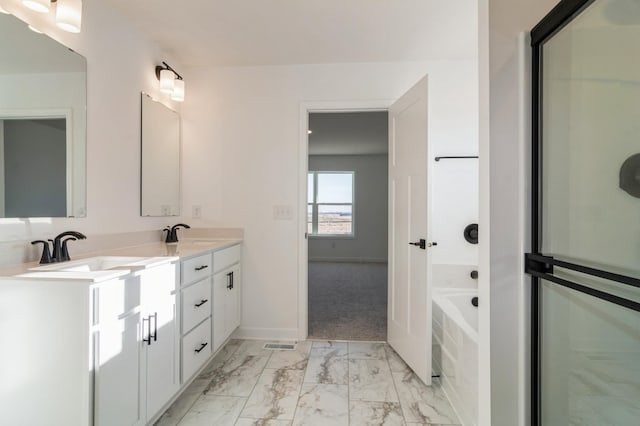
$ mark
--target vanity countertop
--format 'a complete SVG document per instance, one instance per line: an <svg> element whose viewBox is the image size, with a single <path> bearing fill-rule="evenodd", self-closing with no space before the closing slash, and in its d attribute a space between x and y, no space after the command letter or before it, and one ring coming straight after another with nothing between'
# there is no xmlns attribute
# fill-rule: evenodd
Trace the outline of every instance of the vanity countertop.
<svg viewBox="0 0 640 426"><path fill-rule="evenodd" d="M32 269L42 266L35 262L24 263L6 267L0 269L0 281L13 280L42 281L74 281L89 283L95 283L109 280L123 276L135 271L186 258L208 251L214 251L226 248L241 243L241 239L185 239L177 244L167 244L163 242L149 243L141 245L126 247L95 252L74 258L69 264L98 257L111 256L117 256L138 257L138 260L112 269L88 271L53 271L39 270L35 271ZM51 265L64 265L60 263Z"/></svg>
<svg viewBox="0 0 640 426"><path fill-rule="evenodd" d="M100 255L121 256L141 256L162 257L169 256L182 258L186 258L207 251L214 251L226 248L241 243L242 239L218 239L214 240L204 239L185 239L176 244L167 244L163 242L152 243L101 252Z"/></svg>

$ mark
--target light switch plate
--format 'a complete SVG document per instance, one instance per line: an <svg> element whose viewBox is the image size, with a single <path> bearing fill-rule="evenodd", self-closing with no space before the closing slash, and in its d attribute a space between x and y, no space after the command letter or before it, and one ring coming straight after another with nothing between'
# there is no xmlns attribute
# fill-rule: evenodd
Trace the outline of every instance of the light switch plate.
<svg viewBox="0 0 640 426"><path fill-rule="evenodd" d="M193 219L197 219L201 218L202 213L202 209L201 205L192 205L192 217Z"/></svg>
<svg viewBox="0 0 640 426"><path fill-rule="evenodd" d="M275 220L292 220L293 218L293 214L291 205L274 205L273 210L273 216Z"/></svg>

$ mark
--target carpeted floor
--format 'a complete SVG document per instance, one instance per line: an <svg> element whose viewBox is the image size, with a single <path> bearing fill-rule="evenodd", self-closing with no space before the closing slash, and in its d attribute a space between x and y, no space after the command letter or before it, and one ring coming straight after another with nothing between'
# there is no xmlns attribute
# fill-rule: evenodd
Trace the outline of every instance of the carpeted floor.
<svg viewBox="0 0 640 426"><path fill-rule="evenodd" d="M308 274L309 292L309 339L386 341L387 333L387 265L382 263L359 263L309 262Z"/></svg>

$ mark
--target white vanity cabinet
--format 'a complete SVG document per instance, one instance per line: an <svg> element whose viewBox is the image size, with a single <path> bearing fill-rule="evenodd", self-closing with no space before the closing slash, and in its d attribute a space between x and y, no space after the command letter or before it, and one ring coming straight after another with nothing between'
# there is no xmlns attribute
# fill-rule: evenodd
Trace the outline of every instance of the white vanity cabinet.
<svg viewBox="0 0 640 426"><path fill-rule="evenodd" d="M176 264L169 259L139 271L123 270L105 271L93 273L55 272L42 279L0 279L0 424L20 426L42 425L53 426L143 426L180 390L177 372L179 354L176 315Z"/></svg>
<svg viewBox="0 0 640 426"><path fill-rule="evenodd" d="M216 351L227 339L240 324L241 316L240 294L241 278L240 273L241 245L235 245L228 248L218 251L214 253L213 262L215 273L213 277L213 350Z"/></svg>
<svg viewBox="0 0 640 426"><path fill-rule="evenodd" d="M179 339L177 311L177 265L172 263L146 270L140 272L142 301L142 332L143 362L146 366L146 418L150 419L161 410L166 403L173 397L180 387L179 374Z"/></svg>
<svg viewBox="0 0 640 426"><path fill-rule="evenodd" d="M94 336L96 342L95 369L95 426L126 426L143 424L158 413L179 389L178 362L179 357L177 327L176 285L177 271L175 262L162 265L132 273L120 282L109 282L98 286L94 291L94 297L97 302L96 314L98 319Z"/></svg>
<svg viewBox="0 0 640 426"><path fill-rule="evenodd" d="M109 281L95 285L91 290L93 316L92 346L94 353L92 362L94 373L94 413L93 418L95 426L117 425L128 426L143 425L145 421L144 396L144 357L145 352L140 342L142 338L141 283L140 276L131 275L121 279Z"/></svg>
<svg viewBox="0 0 640 426"><path fill-rule="evenodd" d="M203 366L240 324L240 270L241 244L236 244L229 247L208 251L181 260L181 277L182 361L182 384L188 382Z"/></svg>
<svg viewBox="0 0 640 426"><path fill-rule="evenodd" d="M181 346L181 371L182 383L187 382L209 359L212 353L211 329L212 299L211 275L213 270L213 258L211 250L194 256L181 260L181 309L182 329Z"/></svg>

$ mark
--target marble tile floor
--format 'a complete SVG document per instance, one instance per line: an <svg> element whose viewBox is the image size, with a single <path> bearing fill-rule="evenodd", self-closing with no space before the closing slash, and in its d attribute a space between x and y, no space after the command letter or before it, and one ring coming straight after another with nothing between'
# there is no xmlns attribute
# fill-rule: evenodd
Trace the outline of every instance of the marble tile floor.
<svg viewBox="0 0 640 426"><path fill-rule="evenodd" d="M300 425L327 426L335 425L356 426L391 425L424 426L460 425L456 415L435 379L434 386L426 387L387 344L362 342L299 341L295 350L263 350L264 341L231 340L221 350L201 374L163 415L154 426L211 426L215 425L296 426Z"/></svg>

